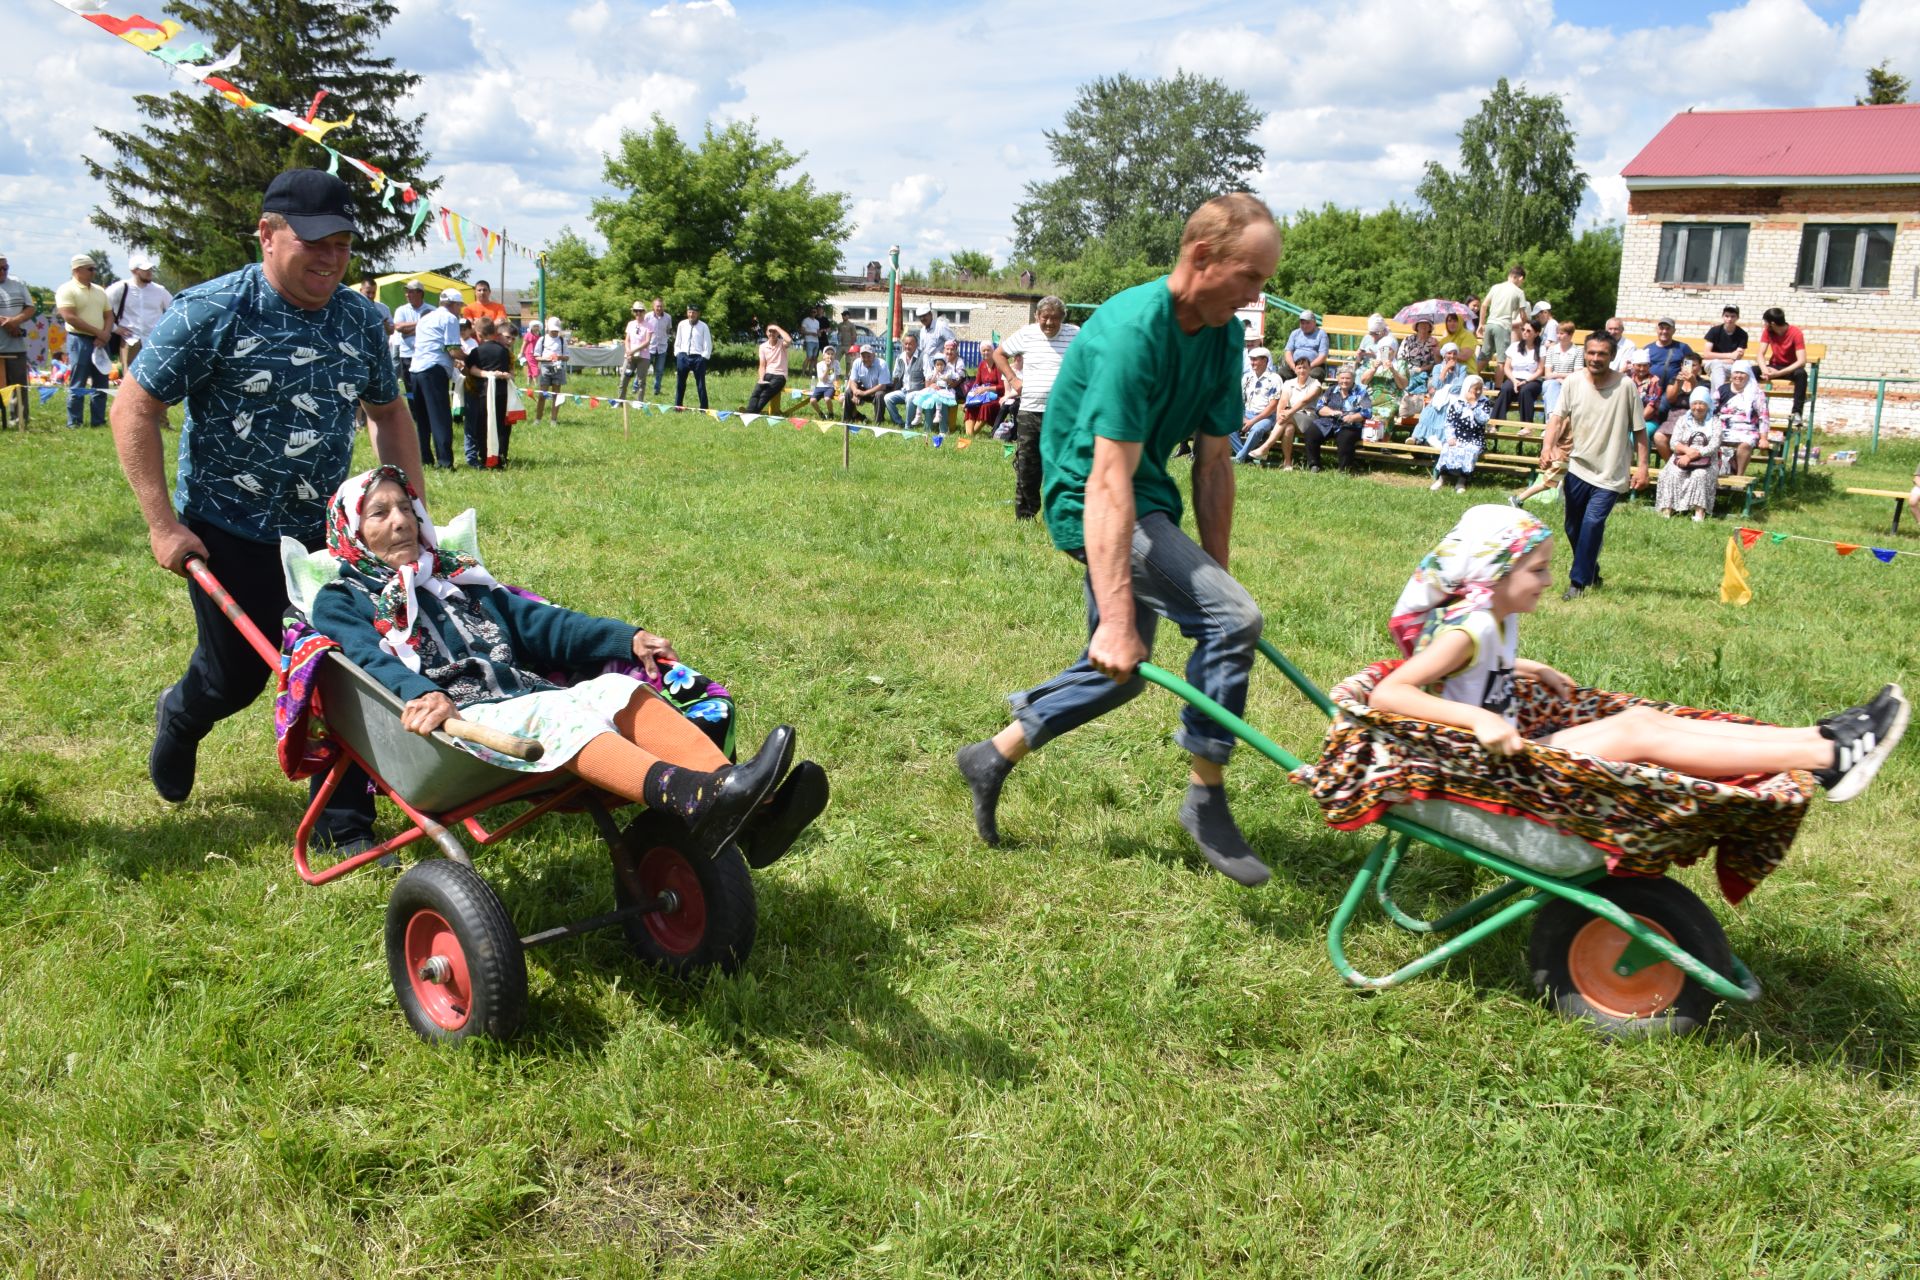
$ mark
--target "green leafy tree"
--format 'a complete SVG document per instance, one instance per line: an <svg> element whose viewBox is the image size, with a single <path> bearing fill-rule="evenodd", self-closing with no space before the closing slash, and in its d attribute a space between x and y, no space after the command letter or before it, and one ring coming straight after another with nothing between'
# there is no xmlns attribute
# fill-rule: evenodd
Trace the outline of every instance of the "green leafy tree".
<svg viewBox="0 0 1920 1280"><path fill-rule="evenodd" d="M985 279L992 276L994 270L992 257L986 252L962 248L953 254L950 265L956 275L963 272L976 279Z"/></svg>
<svg viewBox="0 0 1920 1280"><path fill-rule="evenodd" d="M1600 328L1615 312L1622 247L1623 228L1618 223L1589 229L1560 247L1532 252L1526 256L1528 271L1525 290L1529 298L1551 300L1555 319L1582 329Z"/></svg>
<svg viewBox="0 0 1920 1280"><path fill-rule="evenodd" d="M1063 263L1078 258L1089 242L1104 242L1116 258L1169 265L1176 259L1181 231L1192 209L1216 195L1243 189L1264 164L1264 150L1250 139L1263 118L1248 96L1214 79L1183 72L1172 79L1141 80L1122 74L1083 85L1060 130L1046 131L1049 148L1062 173L1056 179L1026 184L1027 198L1014 210L1015 244L1022 254Z"/></svg>
<svg viewBox="0 0 1920 1280"><path fill-rule="evenodd" d="M601 274L626 296L619 313L636 297L662 296L675 314L696 302L718 338L757 314L764 320L792 321L831 290L842 243L850 231L847 194L816 191L809 176L789 173L801 160L775 139L761 139L753 122L736 122L716 131L710 124L698 146L689 146L665 120L656 115L647 132L624 132L618 152L606 157L605 181L622 194L594 201L591 216L609 248L600 260Z"/></svg>
<svg viewBox="0 0 1920 1280"><path fill-rule="evenodd" d="M91 221L118 243L154 252L168 278L195 283L236 269L258 258L255 234L262 194L274 175L289 167L329 167L330 157L324 147L202 88L136 98L149 124L130 132L98 131L113 155L107 162L83 156L91 174L106 186L107 202L94 210ZM420 80L371 51L397 9L385 0L170 0L166 10L219 51L243 48L240 85L255 101L303 114L317 90L329 92L318 115L330 121L354 113L354 125L327 134L329 143L428 193L436 186L421 177L429 158L420 141L421 116L403 116L394 107ZM354 248L361 264L385 263L406 245L411 215L383 208L356 171L342 167L355 199L358 227Z"/></svg>
<svg viewBox="0 0 1920 1280"><path fill-rule="evenodd" d="M1865 96L1856 98L1856 105L1893 105L1906 103L1911 86L1909 79L1896 73L1890 69L1889 61L1884 60L1876 66L1866 70L1867 91Z"/></svg>
<svg viewBox="0 0 1920 1280"><path fill-rule="evenodd" d="M1376 310L1389 315L1407 303L1433 296L1433 277L1421 251L1421 230L1417 214L1395 205L1371 214L1327 204L1318 210L1303 210L1281 223L1283 252L1270 291L1296 304L1324 313L1366 316Z"/></svg>
<svg viewBox="0 0 1920 1280"><path fill-rule="evenodd" d="M1558 96L1530 94L1502 79L1460 130L1459 169L1452 172L1430 161L1417 191L1427 208L1426 251L1439 289L1461 297L1484 290L1511 262L1534 250L1565 246L1587 186L1586 177L1574 162L1575 136Z"/></svg>
<svg viewBox="0 0 1920 1280"><path fill-rule="evenodd" d="M1054 293L1068 303L1098 305L1124 289L1157 278L1168 271L1166 266L1150 262L1144 255L1121 257L1107 242L1095 241L1072 261L1046 264L1036 270L1039 291ZM1083 320L1087 313L1083 311L1069 312L1069 321Z"/></svg>
<svg viewBox="0 0 1920 1280"><path fill-rule="evenodd" d="M558 315L579 339L595 343L620 336L629 317L634 292L622 284L609 265L585 240L568 226L546 249L547 265L546 299L549 315Z"/></svg>

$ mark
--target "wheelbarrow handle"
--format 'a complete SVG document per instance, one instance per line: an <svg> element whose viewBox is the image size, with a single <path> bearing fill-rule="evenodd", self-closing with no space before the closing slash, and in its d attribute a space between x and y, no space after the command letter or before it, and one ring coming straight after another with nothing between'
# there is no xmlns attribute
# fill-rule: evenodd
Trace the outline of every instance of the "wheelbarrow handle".
<svg viewBox="0 0 1920 1280"><path fill-rule="evenodd" d="M441 731L451 737L472 742L495 752L532 763L541 760L545 748L536 740L517 736L493 728L454 717L447 720L439 727Z"/></svg>
<svg viewBox="0 0 1920 1280"><path fill-rule="evenodd" d="M188 555L184 566L188 575L236 627L249 644L271 669L278 669L280 662L279 644L269 640L246 614L213 574L200 556Z"/></svg>

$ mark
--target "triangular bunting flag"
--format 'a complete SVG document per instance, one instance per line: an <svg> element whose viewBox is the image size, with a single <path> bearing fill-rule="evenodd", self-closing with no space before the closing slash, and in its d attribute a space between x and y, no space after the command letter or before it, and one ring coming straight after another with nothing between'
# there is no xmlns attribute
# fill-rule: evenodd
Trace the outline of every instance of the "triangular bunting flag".
<svg viewBox="0 0 1920 1280"><path fill-rule="evenodd" d="M956 449L966 449L972 442L971 437L959 439L956 443Z"/></svg>
<svg viewBox="0 0 1920 1280"><path fill-rule="evenodd" d="M725 421L734 417L735 415L734 411L718 411L715 418L719 421Z"/></svg>
<svg viewBox="0 0 1920 1280"><path fill-rule="evenodd" d="M1761 530L1742 527L1737 530L1741 547L1750 549L1761 536Z"/></svg>
<svg viewBox="0 0 1920 1280"><path fill-rule="evenodd" d="M1895 550L1875 547L1871 549L1876 559L1883 563L1892 563L1897 554Z"/></svg>
<svg viewBox="0 0 1920 1280"><path fill-rule="evenodd" d="M1728 537L1724 560L1723 579L1720 590L1721 603L1744 606L1752 601L1753 594L1740 548L1735 538Z"/></svg>
<svg viewBox="0 0 1920 1280"><path fill-rule="evenodd" d="M1841 543L1837 542L1833 544L1837 553L1843 557L1851 554L1859 549L1859 544Z"/></svg>
<svg viewBox="0 0 1920 1280"><path fill-rule="evenodd" d="M1014 443L1003 443L1003 458L1010 458L1015 454L1017 447Z"/></svg>
<svg viewBox="0 0 1920 1280"><path fill-rule="evenodd" d="M1775 546L1782 545L1789 539L1790 535L1783 533L1777 533L1769 535L1770 544Z"/></svg>
<svg viewBox="0 0 1920 1280"><path fill-rule="evenodd" d="M599 397L590 396L588 402L590 408L597 409L602 406Z"/></svg>
<svg viewBox="0 0 1920 1280"><path fill-rule="evenodd" d="M787 420L797 430L804 430L805 423L804 420L796 417Z"/></svg>
<svg viewBox="0 0 1920 1280"><path fill-rule="evenodd" d="M939 448L944 444L944 435L936 433L931 438L932 447Z"/></svg>
<svg viewBox="0 0 1920 1280"><path fill-rule="evenodd" d="M743 423L747 425L754 425L761 420L762 415L743 412L740 416Z"/></svg>

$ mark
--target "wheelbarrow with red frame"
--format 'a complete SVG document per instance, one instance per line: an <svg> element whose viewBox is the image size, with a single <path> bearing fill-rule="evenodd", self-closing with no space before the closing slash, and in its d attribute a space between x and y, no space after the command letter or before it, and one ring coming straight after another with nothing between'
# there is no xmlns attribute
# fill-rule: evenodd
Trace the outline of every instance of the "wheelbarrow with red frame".
<svg viewBox="0 0 1920 1280"><path fill-rule="evenodd" d="M695 852L687 828L672 816L646 808L622 829L612 812L628 802L565 773L519 773L486 762L455 745L461 736L506 754L537 758L538 744L455 719L429 736L401 728L402 701L362 669L331 649L317 675L316 695L338 753L296 830L293 857L300 876L311 885L333 881L425 839L445 856L418 861L399 878L389 895L384 940L391 982L410 1026L428 1041L458 1041L477 1034L505 1040L520 1028L527 1006L526 950L595 931L620 927L635 955L667 973L689 977L713 970L733 973L751 953L757 926L756 895L744 857L735 845L708 856ZM521 935L501 899L476 870L459 831L480 848L490 847L552 811L586 811L608 848L613 870L616 910ZM316 869L308 854L315 823L349 767L357 764L413 825L371 848ZM269 666L278 671L282 655L196 556L186 570ZM490 829L481 820L510 803L527 806Z"/></svg>

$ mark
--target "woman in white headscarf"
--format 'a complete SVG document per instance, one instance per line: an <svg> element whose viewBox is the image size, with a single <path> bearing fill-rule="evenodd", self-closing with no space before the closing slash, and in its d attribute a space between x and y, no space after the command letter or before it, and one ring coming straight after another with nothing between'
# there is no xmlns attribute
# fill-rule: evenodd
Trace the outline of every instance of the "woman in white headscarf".
<svg viewBox="0 0 1920 1280"><path fill-rule="evenodd" d="M1460 347L1451 341L1440 347L1440 363L1433 368L1428 383L1428 400L1411 435L1412 442L1438 446L1444 437L1446 426L1446 408L1467 376L1468 369Z"/></svg>
<svg viewBox="0 0 1920 1280"><path fill-rule="evenodd" d="M1765 390L1759 385L1752 361L1742 360L1734 363L1725 386L1721 389L1716 409L1722 430L1722 444L1733 447L1735 455L1730 475L1743 475L1754 450L1765 437L1769 427L1769 416Z"/></svg>
<svg viewBox="0 0 1920 1280"><path fill-rule="evenodd" d="M1677 509L1691 509L1693 521L1704 521L1713 508L1717 489L1722 432L1719 418L1712 413L1708 388L1698 386L1690 393L1687 416L1663 428L1669 433L1670 454L1660 473L1654 502L1662 517L1671 517Z"/></svg>

